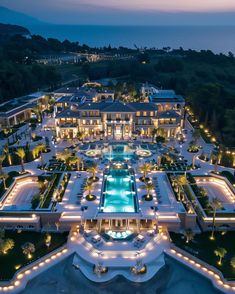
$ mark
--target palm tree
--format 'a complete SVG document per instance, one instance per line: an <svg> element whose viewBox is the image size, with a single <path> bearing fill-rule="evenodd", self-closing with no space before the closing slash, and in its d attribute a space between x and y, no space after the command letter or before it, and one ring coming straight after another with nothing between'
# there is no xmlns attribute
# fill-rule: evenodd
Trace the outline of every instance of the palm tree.
<svg viewBox="0 0 235 294"><path fill-rule="evenodd" d="M7 157L8 163L10 165L12 165L12 158L11 154L9 150L9 146L8 143L6 143L3 148L4 153Z"/></svg>
<svg viewBox="0 0 235 294"><path fill-rule="evenodd" d="M39 150L38 146L35 146L32 150L32 154L34 159L38 157L39 151Z"/></svg>
<svg viewBox="0 0 235 294"><path fill-rule="evenodd" d="M155 128L154 128L151 133L152 137L152 142L154 142L154 139L158 133L158 130Z"/></svg>
<svg viewBox="0 0 235 294"><path fill-rule="evenodd" d="M235 256L233 256L230 262L231 265L234 269L235 267Z"/></svg>
<svg viewBox="0 0 235 294"><path fill-rule="evenodd" d="M40 105L35 105L37 106L32 109L32 110L35 114L39 123L40 122L42 121L42 111L40 107L38 106Z"/></svg>
<svg viewBox="0 0 235 294"><path fill-rule="evenodd" d="M87 182L84 188L84 191L88 193L88 199L92 199L93 198L91 193L92 191L92 185L93 187L92 183L88 182Z"/></svg>
<svg viewBox="0 0 235 294"><path fill-rule="evenodd" d="M213 198L211 202L210 201L209 206L212 208L213 212L213 216L212 231L210 238L212 240L214 240L215 223L215 219L217 210L222 208L222 205L218 198L214 197L216 198Z"/></svg>
<svg viewBox="0 0 235 294"><path fill-rule="evenodd" d="M6 156L5 154L0 154L0 173L4 172L3 171L3 169L2 165L4 160L5 160Z"/></svg>
<svg viewBox="0 0 235 294"><path fill-rule="evenodd" d="M77 156L72 156L68 158L68 164L71 165L77 164L77 168L79 171L79 162L78 164L79 161Z"/></svg>
<svg viewBox="0 0 235 294"><path fill-rule="evenodd" d="M96 164L92 166L87 169L88 172L92 174L92 180L95 181L96 179L96 175L98 168L97 164Z"/></svg>
<svg viewBox="0 0 235 294"><path fill-rule="evenodd" d="M2 238L0 241L0 252L4 254L7 254L8 251L12 249L13 249L13 248L15 244L13 239L8 238L4 240Z"/></svg>
<svg viewBox="0 0 235 294"><path fill-rule="evenodd" d="M219 259L218 264L220 265L222 264L222 260L227 253L227 250L224 248L218 247L214 252L217 257L218 255Z"/></svg>
<svg viewBox="0 0 235 294"><path fill-rule="evenodd" d="M7 189L6 184L6 179L8 178L8 174L2 173L0 173L0 179L2 179L4 188L6 190Z"/></svg>
<svg viewBox="0 0 235 294"><path fill-rule="evenodd" d="M145 163L143 164L139 167L139 171L143 173L143 181L145 181L147 174L151 171L152 167L153 166L149 163Z"/></svg>
<svg viewBox="0 0 235 294"><path fill-rule="evenodd" d="M60 225L60 223L59 222L55 222L56 230L59 231Z"/></svg>
<svg viewBox="0 0 235 294"><path fill-rule="evenodd" d="M26 154L25 153L25 152L23 148L19 148L15 153L20 159L21 161L21 165L22 173L25 172L24 165L24 159Z"/></svg>
<svg viewBox="0 0 235 294"><path fill-rule="evenodd" d="M83 160L79 157L77 155L77 170L80 170L80 164L82 164L82 171L84 168Z"/></svg>
<svg viewBox="0 0 235 294"><path fill-rule="evenodd" d="M85 137L85 133L82 131L78 131L77 133L77 137L80 141L84 142L83 141Z"/></svg>
<svg viewBox="0 0 235 294"><path fill-rule="evenodd" d="M186 243L188 243L193 240L194 236L192 229L187 229L185 232L186 239Z"/></svg>
<svg viewBox="0 0 235 294"><path fill-rule="evenodd" d="M24 254L26 255L29 260L32 256L32 253L36 252L35 251L35 246L34 244L30 242L27 242L21 246L23 253Z"/></svg>
<svg viewBox="0 0 235 294"><path fill-rule="evenodd" d="M52 238L51 234L47 233L46 235L45 242L46 246L49 248L51 244L51 240Z"/></svg>
<svg viewBox="0 0 235 294"><path fill-rule="evenodd" d="M196 155L194 155L192 159L192 167L194 170L195 167Z"/></svg>
<svg viewBox="0 0 235 294"><path fill-rule="evenodd" d="M152 190L154 190L155 187L153 183L151 182L146 183L143 187L147 192L146 198L145 199L147 200L151 200L152 198L152 196L150 194Z"/></svg>
<svg viewBox="0 0 235 294"><path fill-rule="evenodd" d="M189 185L187 184L189 183L186 176L184 175L178 175L180 176L176 176L174 180L176 184L179 188L179 194L184 192L183 186ZM181 198L179 197L180 199L178 200L181 200Z"/></svg>

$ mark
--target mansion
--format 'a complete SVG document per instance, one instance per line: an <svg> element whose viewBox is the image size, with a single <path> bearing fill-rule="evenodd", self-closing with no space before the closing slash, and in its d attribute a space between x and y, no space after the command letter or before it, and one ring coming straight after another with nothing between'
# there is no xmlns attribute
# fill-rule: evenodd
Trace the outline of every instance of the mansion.
<svg viewBox="0 0 235 294"><path fill-rule="evenodd" d="M149 102L136 102L126 103L116 100L108 99L101 102L77 102L68 96L64 96L57 100L57 104L55 108L55 115L56 133L58 138L76 138L81 131L87 137L96 137L101 135L108 139L126 140L136 136L140 136L144 138L151 137L153 129L157 129L159 135L169 138L174 137L181 132L184 122L184 99L180 96L175 95L175 91L169 91L159 90L157 93L149 97Z"/></svg>

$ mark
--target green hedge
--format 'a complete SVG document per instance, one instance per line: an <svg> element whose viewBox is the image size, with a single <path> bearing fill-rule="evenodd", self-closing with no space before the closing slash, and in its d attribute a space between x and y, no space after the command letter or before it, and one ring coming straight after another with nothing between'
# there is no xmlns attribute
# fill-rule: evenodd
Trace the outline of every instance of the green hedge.
<svg viewBox="0 0 235 294"><path fill-rule="evenodd" d="M14 171L8 173L8 178L6 180L6 187L8 187L13 183L14 179L14 177L16 177L20 175L18 172ZM3 182L1 182L0 187L0 200L1 198L4 194L7 191L4 189L4 185Z"/></svg>
<svg viewBox="0 0 235 294"><path fill-rule="evenodd" d="M233 174L228 171L223 171L219 174L227 178L232 185L234 185L235 183L235 178Z"/></svg>

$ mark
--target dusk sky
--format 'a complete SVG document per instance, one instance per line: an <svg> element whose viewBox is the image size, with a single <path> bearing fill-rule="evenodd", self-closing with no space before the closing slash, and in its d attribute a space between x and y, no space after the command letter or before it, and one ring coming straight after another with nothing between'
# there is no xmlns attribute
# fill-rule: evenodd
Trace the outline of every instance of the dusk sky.
<svg viewBox="0 0 235 294"><path fill-rule="evenodd" d="M88 24L174 24L200 24L201 21L204 24L235 24L235 0L156 0L69 0L0 0L0 5L25 13L47 22L67 24L77 24L81 23Z"/></svg>

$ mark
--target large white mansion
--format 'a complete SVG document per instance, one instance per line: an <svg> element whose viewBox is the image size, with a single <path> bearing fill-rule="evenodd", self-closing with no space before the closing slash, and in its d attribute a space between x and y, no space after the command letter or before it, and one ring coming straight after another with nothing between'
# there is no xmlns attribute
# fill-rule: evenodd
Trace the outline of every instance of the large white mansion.
<svg viewBox="0 0 235 294"><path fill-rule="evenodd" d="M157 129L159 135L169 138L174 137L181 132L184 120L184 110L185 100L180 96L176 95L173 90L159 90L154 94L148 97L149 102L140 102L124 103L119 101L115 101L112 96L103 96L103 99L97 99L97 95L90 99L82 98L78 99L77 95L65 95L58 99L55 107L56 117L55 121L56 125L56 133L58 138L76 138L79 131L82 132L87 136L97 136L101 134L108 139L130 139L134 134L143 137L151 137L153 129Z"/></svg>

